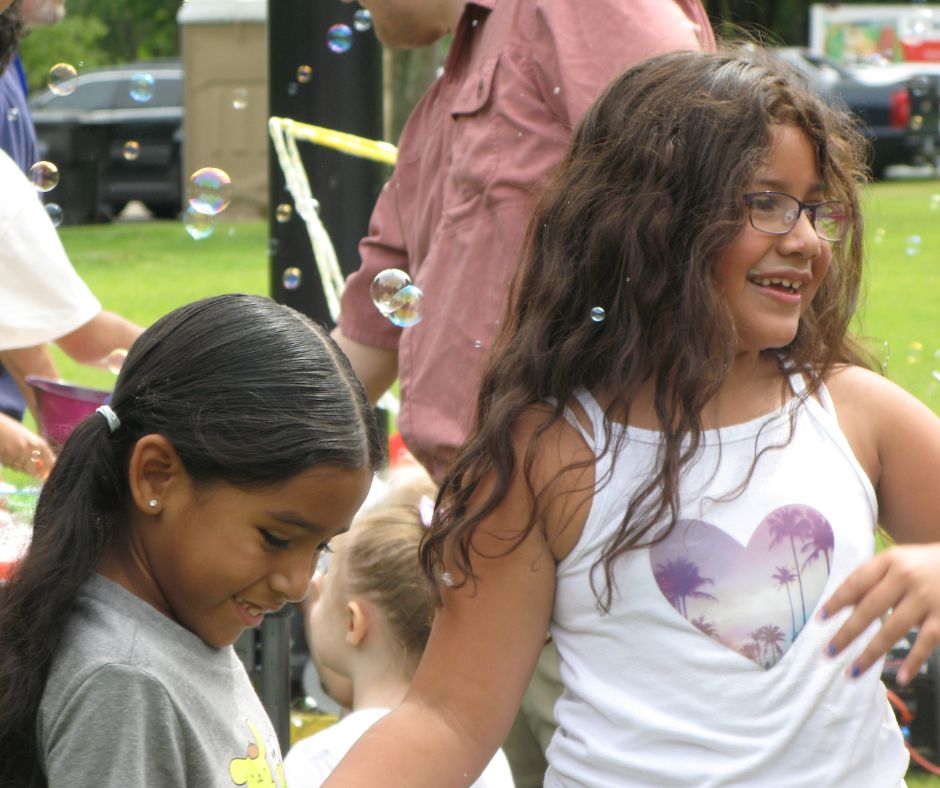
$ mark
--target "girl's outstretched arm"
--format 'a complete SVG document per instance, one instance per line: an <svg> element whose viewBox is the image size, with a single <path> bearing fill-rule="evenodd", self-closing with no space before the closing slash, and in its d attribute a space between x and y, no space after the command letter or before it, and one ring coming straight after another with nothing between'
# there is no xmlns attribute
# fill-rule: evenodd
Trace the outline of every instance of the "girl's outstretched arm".
<svg viewBox="0 0 940 788"><path fill-rule="evenodd" d="M546 637L553 606L557 544L580 532L590 502L589 495L557 497L564 484L568 491L584 488L584 472L556 473L587 450L572 428L556 423L543 438L534 473L536 490L543 480L553 479L549 495L555 502L519 546L506 555L506 539L515 535L528 520L532 502L518 469L504 501L478 528L472 545L486 557L473 554L473 567L479 578L461 588L443 588L443 606L438 612L427 648L405 701L363 735L324 785L330 786L403 785L415 788L445 788L470 785L486 766L508 732ZM545 415L532 413L517 432L516 455L521 458L534 426ZM566 523L562 538L554 538ZM582 505L571 503L577 496Z"/></svg>
<svg viewBox="0 0 940 788"><path fill-rule="evenodd" d="M883 551L850 575L823 607L823 615L831 615L848 606L855 609L831 642L838 653L877 619L886 616L879 632L850 668L854 675L860 675L914 627L919 627L919 635L897 675L900 684L909 682L940 641L940 438L940 418L906 391L880 376L855 367L837 372L828 383L844 432L875 487L879 503L879 524L900 546Z"/></svg>

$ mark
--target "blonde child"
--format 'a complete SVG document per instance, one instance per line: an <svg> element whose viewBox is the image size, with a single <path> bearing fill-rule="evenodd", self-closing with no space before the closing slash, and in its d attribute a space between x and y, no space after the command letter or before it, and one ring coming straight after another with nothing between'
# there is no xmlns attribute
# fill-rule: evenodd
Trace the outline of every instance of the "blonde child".
<svg viewBox="0 0 940 788"><path fill-rule="evenodd" d="M427 474L418 466L396 470L380 500L357 517L350 532L332 540L329 553L323 556L308 599L306 615L308 640L316 666L349 680L351 712L331 727L295 744L285 759L285 772L291 788L310 788L321 785L352 744L370 727L404 698L430 632L435 609L433 593L418 561L418 547L430 516L436 489ZM474 786L478 788L512 788L512 778L505 755L498 751Z"/></svg>
<svg viewBox="0 0 940 788"><path fill-rule="evenodd" d="M535 212L506 327L482 383L474 430L442 484L438 514L421 553L426 571L438 579L442 601L426 652L405 701L364 735L326 783L331 786L394 785L435 788L464 785L480 771L507 731L549 627L556 642L565 692L554 708L559 727L549 747L545 786L864 786L892 788L903 784L908 757L879 675L884 653L913 626L921 632L898 676L909 681L940 639L940 418L870 368L849 333L862 280L862 140L849 117L825 105L783 64L756 48L658 56L617 77L580 123L566 157ZM902 546L873 555L878 523Z"/></svg>
<svg viewBox="0 0 940 788"><path fill-rule="evenodd" d="M11 581L0 589L0 785L92 788L138 786L190 786L201 788L284 784L281 756L273 729L231 645L245 629L261 625L264 615L304 596L318 556L332 538L347 529L383 457L382 441L361 386L341 352L322 329L297 312L260 296L230 295L205 299L176 310L150 326L133 346L118 377L111 404L82 422L68 439L39 498L30 550Z"/></svg>

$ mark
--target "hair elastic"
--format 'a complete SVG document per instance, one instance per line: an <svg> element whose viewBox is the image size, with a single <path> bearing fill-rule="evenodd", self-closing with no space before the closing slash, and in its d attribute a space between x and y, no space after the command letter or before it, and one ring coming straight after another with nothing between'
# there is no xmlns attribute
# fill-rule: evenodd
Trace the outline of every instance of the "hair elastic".
<svg viewBox="0 0 940 788"><path fill-rule="evenodd" d="M110 433L114 433L121 424L120 420L114 411L107 405L102 405L96 409L96 413L101 414L106 420L108 424Z"/></svg>

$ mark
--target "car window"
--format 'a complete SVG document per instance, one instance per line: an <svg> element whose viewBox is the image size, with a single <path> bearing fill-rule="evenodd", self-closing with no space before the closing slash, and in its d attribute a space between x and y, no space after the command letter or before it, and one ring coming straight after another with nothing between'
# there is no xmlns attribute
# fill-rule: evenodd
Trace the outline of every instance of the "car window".
<svg viewBox="0 0 940 788"><path fill-rule="evenodd" d="M84 80L80 74L75 90L71 93L66 95L57 95L49 91L45 91L33 100L32 105L33 109L47 109L51 111L66 110L89 110L109 108L113 105L117 83L113 79L102 80L87 76Z"/></svg>
<svg viewBox="0 0 940 788"><path fill-rule="evenodd" d="M152 78L151 87L144 94L138 93L132 75L119 82L115 97L114 107L118 109L134 109L144 107L181 107L183 99L182 90L182 79L178 73L171 73L143 70L137 73L146 74Z"/></svg>
<svg viewBox="0 0 940 788"><path fill-rule="evenodd" d="M47 90L32 100L32 108L53 111L65 110L82 111L113 109L134 109L146 107L182 107L182 80L179 72L142 71L103 76L97 74L79 75L76 89L71 94L59 96ZM144 80L144 91L133 79L137 73L146 74L152 77L152 84L148 89Z"/></svg>

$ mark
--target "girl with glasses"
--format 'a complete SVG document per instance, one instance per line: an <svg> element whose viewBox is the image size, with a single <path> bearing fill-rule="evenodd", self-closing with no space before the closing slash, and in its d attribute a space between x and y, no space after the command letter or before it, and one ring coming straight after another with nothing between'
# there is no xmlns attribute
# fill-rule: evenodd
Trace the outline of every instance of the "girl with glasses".
<svg viewBox="0 0 940 788"><path fill-rule="evenodd" d="M859 207L864 145L850 118L822 103L787 67L754 47L711 53L680 53L653 58L618 77L582 119L563 163L537 206L505 326L482 383L474 429L442 484L434 522L421 550L425 570L436 583L442 601L424 658L405 701L364 735L327 785L457 786L478 773L507 730L548 628L557 645L565 691L554 709L559 728L548 750L547 786L901 786L909 758L879 675L884 653L914 626L921 632L898 676L909 682L940 639L940 418L872 370L875 365L849 332L862 278L862 224ZM875 529L880 525L901 546L875 555Z"/></svg>

